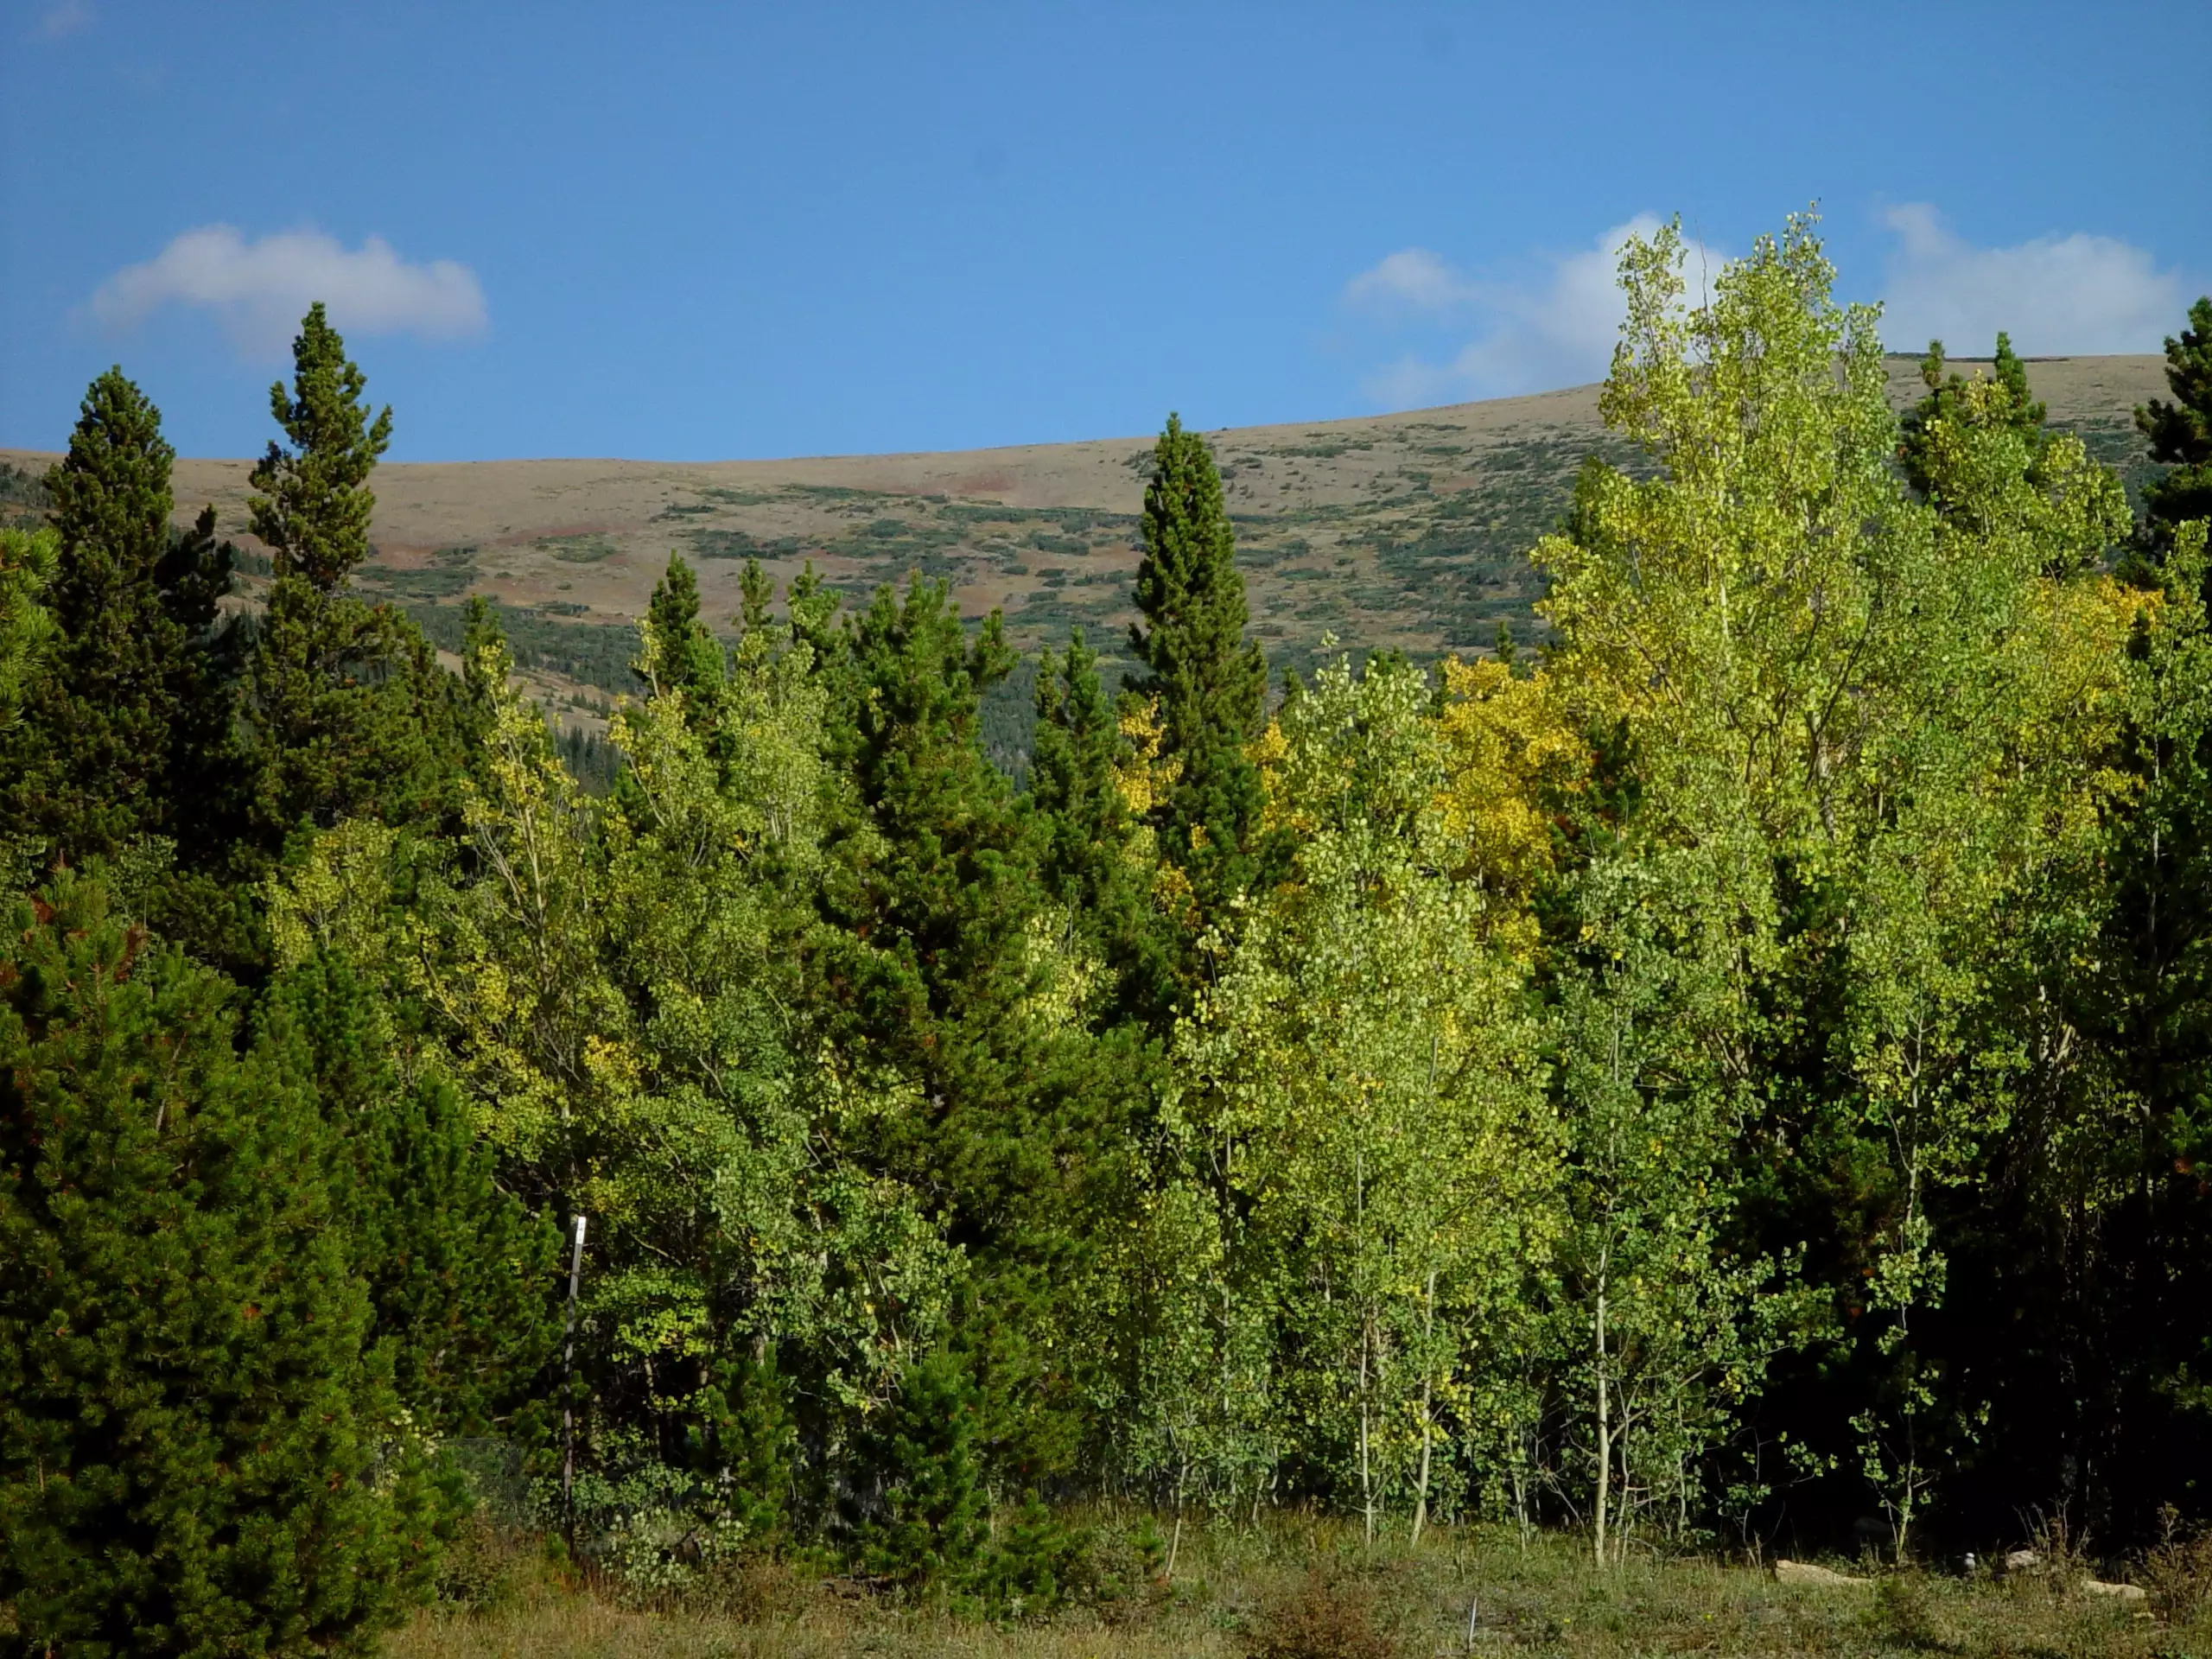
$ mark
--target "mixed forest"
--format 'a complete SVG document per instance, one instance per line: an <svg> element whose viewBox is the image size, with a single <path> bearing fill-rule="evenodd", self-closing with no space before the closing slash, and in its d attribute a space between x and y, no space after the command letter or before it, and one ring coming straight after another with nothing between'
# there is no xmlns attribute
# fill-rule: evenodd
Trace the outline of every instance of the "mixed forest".
<svg viewBox="0 0 2212 1659"><path fill-rule="evenodd" d="M1624 325L1602 404L1618 455L1586 463L1564 519L1529 550L1545 588L1543 645L1427 663L1325 639L1306 672L1276 673L1251 634L1216 458L1172 417L1150 457L1131 637L1018 654L923 575L854 607L809 573L779 591L754 565L736 638L705 626L690 569L671 556L591 775L518 685L497 609L473 603L455 674L404 612L354 588L392 423L319 305L302 324L239 552L210 510L180 529L158 412L119 369L92 384L67 448L0 553L0 1650L24 1654L294 1652L359 1643L441 1589L450 1546L494 1497L576 1569L648 1594L771 1555L904 1601L1016 1618L1095 1587L1082 1506L1111 1496L1145 1512L1147 1571L1172 1580L1191 1529L1323 1511L1376 1548L1475 1517L1573 1540L1599 1566L1650 1550L1870 1550L1897 1560L1999 1545L2041 1514L2125 1553L2212 1518L2212 300L2166 345L2171 396L2137 412L2152 474L2137 511L2113 471L2045 421L2009 345L1973 378L1930 351L1918 407L1891 413L1874 310L1840 303L1812 221L1795 219L1687 307L1681 238L1668 228L1623 255ZM1019 665L1034 673L1035 737L1019 786L986 747L979 709ZM232 590L241 560L267 558L253 603Z"/></svg>

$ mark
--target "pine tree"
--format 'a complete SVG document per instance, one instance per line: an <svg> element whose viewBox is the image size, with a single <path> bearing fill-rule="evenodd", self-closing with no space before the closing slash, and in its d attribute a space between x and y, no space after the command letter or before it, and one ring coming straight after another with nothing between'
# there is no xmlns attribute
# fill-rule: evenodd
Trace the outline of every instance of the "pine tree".
<svg viewBox="0 0 2212 1659"><path fill-rule="evenodd" d="M247 672L243 705L255 776L250 816L263 851L272 854L302 823L325 828L345 817L366 817L393 823L435 820L447 814L461 753L458 690L417 628L391 606L367 606L345 588L346 574L366 556L373 497L365 482L391 436L389 408L372 421L360 398L366 383L318 304L311 308L294 346L296 396L273 386L272 409L293 448L273 443L252 474L251 528L271 548L275 573Z"/></svg>
<svg viewBox="0 0 2212 1659"><path fill-rule="evenodd" d="M1919 373L1929 391L1900 423L1898 456L1909 483L1924 498L1934 498L1936 466L1933 428L1938 421L1959 422L1978 420L1968 397L1969 380L1955 371L1946 377L1944 348L1941 340L1931 340ZM2047 406L2031 397L2024 363L2012 350L2008 334L2000 331L1997 337L1992 378L2006 393L2000 404L2003 424L2026 442L2031 478L2051 438L2045 428Z"/></svg>
<svg viewBox="0 0 2212 1659"><path fill-rule="evenodd" d="M1215 917L1252 881L1262 798L1259 775L1245 749L1262 728L1267 679L1265 659L1256 642L1245 640L1246 601L1218 473L1205 440L1172 416L1157 443L1141 524L1144 553L1135 582L1135 603L1144 620L1131 626L1131 647L1149 671L1134 687L1140 696L1157 698L1165 730L1160 759L1180 771L1171 793L1156 815L1162 854L1188 874L1205 920Z"/></svg>
<svg viewBox="0 0 2212 1659"><path fill-rule="evenodd" d="M671 554L665 571L649 600L648 618L661 643L660 672L667 684L681 690L698 706L694 728L711 720L711 709L727 679L726 655L701 618L699 596L695 573L679 555Z"/></svg>
<svg viewBox="0 0 2212 1659"><path fill-rule="evenodd" d="M51 615L39 601L50 583L54 565L56 541L51 531L31 532L0 530L0 734L5 734L18 719L24 687L48 645L54 631Z"/></svg>
<svg viewBox="0 0 2212 1659"><path fill-rule="evenodd" d="M339 1204L356 1274L368 1286L372 1312L367 1343L390 1367L403 1404L420 1421L442 1433L477 1434L513 1415L554 1350L559 1236L550 1216L532 1220L518 1200L498 1188L492 1148L479 1140L467 1107L448 1080L428 1074L404 1082L391 1058L388 1019L343 958L325 952L285 972L271 988L263 1019L274 1028L294 1031L306 1046L320 1110L339 1141Z"/></svg>
<svg viewBox="0 0 2212 1659"><path fill-rule="evenodd" d="M988 1541L976 1445L979 1404L976 1386L958 1356L941 1349L919 1357L908 1370L899 1395L873 1433L867 1461L880 1481L879 1507L861 1517L855 1533L862 1565L871 1575L887 1580L918 1599L958 1597L970 1586Z"/></svg>
<svg viewBox="0 0 2212 1659"><path fill-rule="evenodd" d="M346 355L343 340L330 325L323 305L312 303L293 346L295 372L290 393L280 379L270 389L271 415L291 443L289 449L274 440L251 474L250 529L270 548L276 577L300 575L319 593L331 594L367 556L375 496L365 486L377 461L389 446L393 423L389 405L372 421L361 399L366 385L365 374Z"/></svg>
<svg viewBox="0 0 2212 1659"><path fill-rule="evenodd" d="M110 369L87 391L67 456L47 474L60 562L48 601L60 636L27 698L26 720L7 754L13 775L0 808L16 833L42 840L51 861L116 855L144 836L167 836L194 864L213 853L230 773L230 694L213 650L218 603L229 587L230 548L215 543L212 508L185 537L172 532L171 448L161 435L159 412L118 369Z"/></svg>
<svg viewBox="0 0 2212 1659"><path fill-rule="evenodd" d="M1172 1015L1175 995L1175 957L1150 891L1157 855L1124 796L1121 774L1128 747L1097 670L1097 659L1077 627L1065 653L1041 652L1034 695L1036 716L1028 797L1044 827L1039 875L1076 926L1086 932L1114 975L1116 988L1108 1019L1135 1018L1154 1030L1164 1030Z"/></svg>
<svg viewBox="0 0 2212 1659"><path fill-rule="evenodd" d="M771 1543L786 1526L795 1437L774 1349L766 1345L760 1357L728 1360L719 1366L703 1402L706 1461L717 1471L727 1510L755 1545Z"/></svg>
<svg viewBox="0 0 2212 1659"><path fill-rule="evenodd" d="M2145 530L2156 546L2164 547L2178 524L2212 518L2212 296L2199 298L2190 309L2190 327L2165 340L2166 377L2175 401L2155 399L2135 411L2136 426L2149 442L2152 460L2174 469L2144 489Z"/></svg>
<svg viewBox="0 0 2212 1659"><path fill-rule="evenodd" d="M947 586L915 578L901 600L887 588L851 626L836 673L849 674L849 772L860 820L838 844L840 868L825 885L826 921L816 969L831 992L836 1028L859 1049L879 1054L920 1086L930 1109L885 1126L890 1164L913 1187L944 1195L948 1235L967 1252L975 1275L957 1316L982 1400L984 1440L996 1466L1031 1478L1069 1466L1081 1428L1084 1354L1054 1336L1055 1322L1082 1317L1069 1294L1108 1208L1141 1072L1082 1020L1080 975L1043 925L1037 826L1020 812L1010 785L982 751L979 698L1014 662L995 613L971 639L950 604Z"/></svg>
<svg viewBox="0 0 2212 1659"><path fill-rule="evenodd" d="M351 1274L327 1174L330 1152L296 1046L267 1038L238 1052L226 986L111 913L100 887L70 877L15 911L0 950L0 1600L13 1602L12 1651L70 1655L289 1653L359 1643L428 1580L434 1515L417 1459L385 1457L378 1443L396 1410L388 1385L362 1358L368 1299Z"/></svg>

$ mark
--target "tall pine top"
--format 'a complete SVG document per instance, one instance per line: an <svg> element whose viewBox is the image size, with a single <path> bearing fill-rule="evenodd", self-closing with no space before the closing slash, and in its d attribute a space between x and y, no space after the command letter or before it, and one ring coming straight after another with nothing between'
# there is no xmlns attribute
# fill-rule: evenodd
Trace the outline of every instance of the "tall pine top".
<svg viewBox="0 0 2212 1659"><path fill-rule="evenodd" d="M167 550L173 499L170 472L175 451L162 435L159 412L118 366L99 376L88 388L67 455L49 470L45 481L53 502L51 518L65 555L64 575L53 596L65 626L75 626L83 610L99 604L106 590L149 580Z"/></svg>
<svg viewBox="0 0 2212 1659"><path fill-rule="evenodd" d="M1243 639L1248 616L1243 585L1235 564L1235 542L1217 470L1205 442L1172 414L1155 447L1154 474L1146 493L1141 524L1144 556L1137 575L1135 598L1143 622L1131 625L1132 650L1151 671L1137 689L1160 696L1170 750L1186 754L1211 748L1214 734L1243 739L1257 729L1264 704L1267 671L1261 651Z"/></svg>
<svg viewBox="0 0 2212 1659"><path fill-rule="evenodd" d="M330 593L366 555L374 499L365 482L390 442L392 413L388 406L371 423L363 397L366 377L346 355L344 342L319 302L311 306L294 345L295 374L291 395L280 380L270 387L271 414L291 442L289 452L274 441L251 475L250 529L271 548L276 575L301 574L318 590Z"/></svg>

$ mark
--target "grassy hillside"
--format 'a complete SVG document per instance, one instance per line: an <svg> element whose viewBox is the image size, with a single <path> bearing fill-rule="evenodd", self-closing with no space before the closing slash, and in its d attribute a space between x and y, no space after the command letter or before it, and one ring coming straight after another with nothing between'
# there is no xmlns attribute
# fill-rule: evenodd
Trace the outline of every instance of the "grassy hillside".
<svg viewBox="0 0 2212 1659"><path fill-rule="evenodd" d="M358 577L365 590L405 605L442 645L458 643L458 607L472 593L501 602L521 660L568 691L629 690L630 628L671 550L696 564L709 621L725 626L735 613L743 560L757 556L780 582L809 562L855 600L912 572L950 580L969 614L1002 607L1014 642L1027 651L1064 640L1073 625L1123 666L1148 438L939 454L700 464L571 461L388 465L378 473L377 554ZM1225 476L1256 632L1276 664L1308 665L1325 632L1358 648L1401 648L1419 656L1488 650L1503 620L1529 639L1541 585L1524 553L1557 520L1586 454L1626 458L1599 421L1595 387L1381 416L1220 430L1209 435ZM2164 390L2162 358L2142 356L2033 360L2029 373L2055 424L2080 433L2096 454L2141 479L2132 408ZM244 524L247 461L180 461L175 470L180 521L213 500L232 535ZM1902 406L1920 391L1915 359L1891 359L1893 397ZM1000 698L1000 747L1020 746L1018 685ZM0 452L17 474L41 470L51 456ZM0 472L0 497L28 496L31 479ZM571 715L589 724L588 693Z"/></svg>

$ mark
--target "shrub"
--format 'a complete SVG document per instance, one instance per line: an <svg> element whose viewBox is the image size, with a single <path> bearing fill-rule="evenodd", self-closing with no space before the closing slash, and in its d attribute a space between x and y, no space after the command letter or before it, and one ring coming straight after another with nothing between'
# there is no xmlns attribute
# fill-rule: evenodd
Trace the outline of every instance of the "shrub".
<svg viewBox="0 0 2212 1659"><path fill-rule="evenodd" d="M1265 1606L1248 1643L1253 1659L1392 1659L1396 1647L1378 1625L1375 1590L1370 1582L1332 1571L1318 1570L1308 1573Z"/></svg>

